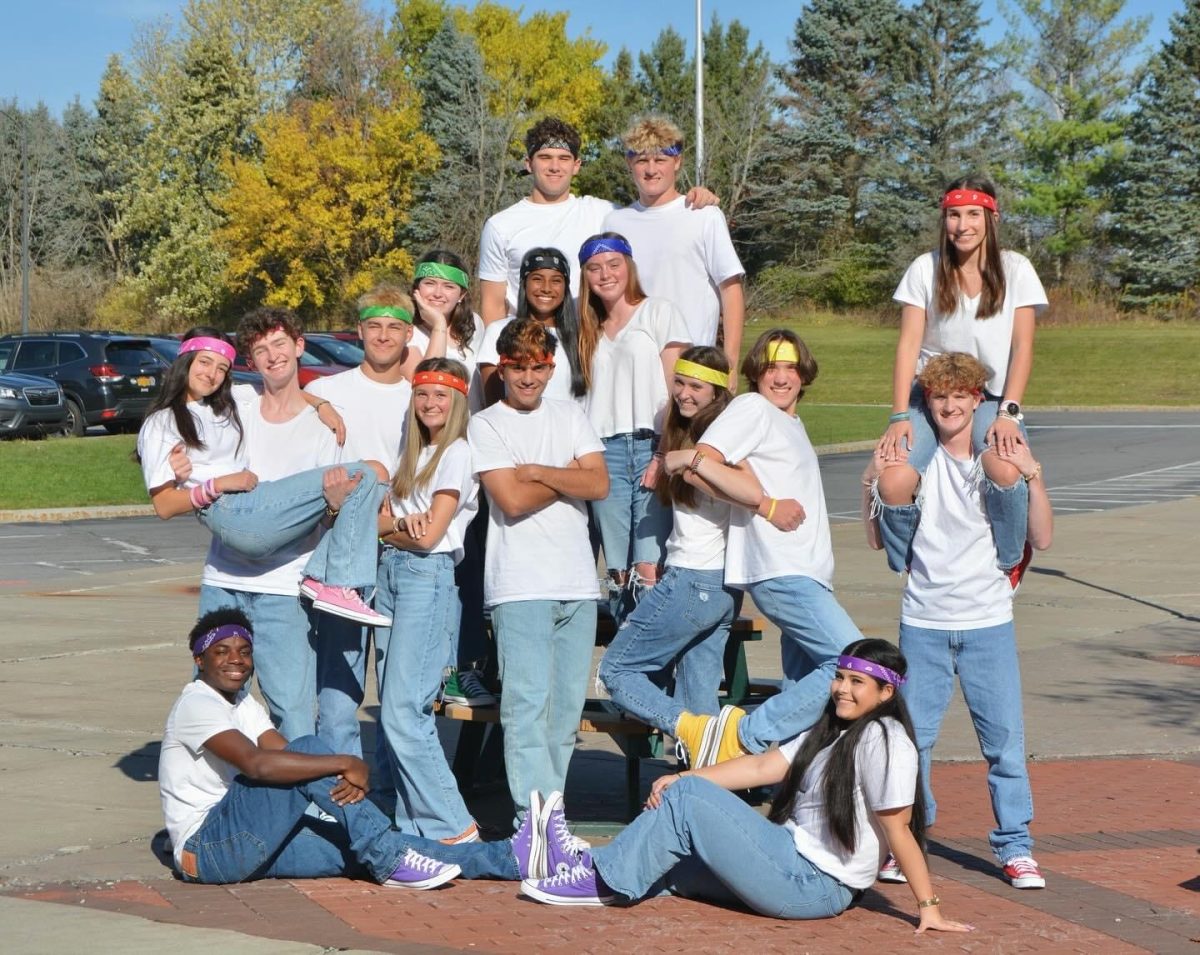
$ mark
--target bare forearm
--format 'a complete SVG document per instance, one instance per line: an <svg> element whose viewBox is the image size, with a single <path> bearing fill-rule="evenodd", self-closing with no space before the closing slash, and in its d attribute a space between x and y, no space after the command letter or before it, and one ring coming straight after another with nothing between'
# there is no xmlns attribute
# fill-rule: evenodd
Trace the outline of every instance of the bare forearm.
<svg viewBox="0 0 1200 955"><path fill-rule="evenodd" d="M279 750L269 750L259 749L248 767L242 767L242 771L253 780L270 784L291 784L310 781L328 776L341 775L352 770L354 757L342 754L327 755L315 755Z"/></svg>
<svg viewBox="0 0 1200 955"><path fill-rule="evenodd" d="M729 280L721 286L721 320L723 349L735 374L739 364L745 317L744 281L740 278Z"/></svg>
<svg viewBox="0 0 1200 955"><path fill-rule="evenodd" d="M558 468L541 466L538 470L538 482L563 496L586 501L603 499L607 496L609 488L609 479L606 471L602 469L587 469L576 467Z"/></svg>

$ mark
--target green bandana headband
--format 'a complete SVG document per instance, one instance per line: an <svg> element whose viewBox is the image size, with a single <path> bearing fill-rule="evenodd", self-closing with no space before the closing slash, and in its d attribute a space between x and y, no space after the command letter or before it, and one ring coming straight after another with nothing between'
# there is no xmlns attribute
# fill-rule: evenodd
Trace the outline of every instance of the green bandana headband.
<svg viewBox="0 0 1200 955"><path fill-rule="evenodd" d="M446 279L465 289L469 287L469 278L466 272L448 264L428 261L418 264L414 274L414 282L430 277Z"/></svg>
<svg viewBox="0 0 1200 955"><path fill-rule="evenodd" d="M413 324L413 315L404 308L389 306L372 306L360 310L359 317L360 322L373 318L385 317L398 319L409 324Z"/></svg>

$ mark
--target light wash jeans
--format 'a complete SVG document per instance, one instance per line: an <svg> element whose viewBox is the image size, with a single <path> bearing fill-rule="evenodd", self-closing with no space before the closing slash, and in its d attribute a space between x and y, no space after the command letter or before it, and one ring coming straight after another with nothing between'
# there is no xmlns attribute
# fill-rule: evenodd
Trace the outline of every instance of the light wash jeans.
<svg viewBox="0 0 1200 955"><path fill-rule="evenodd" d="M679 717L685 710L696 715L718 713L717 697L723 672L723 653L735 612L735 595L723 587L723 570L699 570L669 566L661 580L649 591L622 625L601 661L599 676L614 702L625 711L671 735ZM675 696L668 695L653 678L661 679L678 660Z"/></svg>
<svg viewBox="0 0 1200 955"><path fill-rule="evenodd" d="M203 584L200 592L199 615L223 608L239 608L250 620L254 635L254 659L259 688L273 721L285 738L293 739L314 734L316 729L317 685L317 618L323 616L304 606L298 596L266 594L234 590Z"/></svg>
<svg viewBox="0 0 1200 955"><path fill-rule="evenodd" d="M592 850L592 860L603 881L614 891L634 901L665 892L722 904L742 904L761 914L780 919L815 919L839 915L861 895L816 867L796 850L791 831L766 819L732 793L705 779L687 775L666 790L660 808L645 810L608 845Z"/></svg>
<svg viewBox="0 0 1200 955"><path fill-rule="evenodd" d="M787 576L753 583L745 587L758 610L781 630L781 650L784 679L781 693L769 698L739 723L739 739L749 752L763 752L773 743L788 740L812 726L828 700L836 659L843 649L863 636L830 589L809 577Z"/></svg>
<svg viewBox="0 0 1200 955"><path fill-rule="evenodd" d="M351 620L326 613L317 613L316 665L317 701L317 735L337 753L362 756L359 709L364 699L370 628Z"/></svg>
<svg viewBox="0 0 1200 955"><path fill-rule="evenodd" d="M315 530L326 510L322 478L329 468L317 468L260 484L250 492L222 494L216 501L197 512L199 521L221 542L252 560L263 559ZM363 477L346 499L330 531L324 535L305 566L305 574L331 586L364 588L375 582L377 551L377 513L382 497L382 487L373 470L356 461L345 466L351 474L362 473Z"/></svg>
<svg viewBox="0 0 1200 955"><path fill-rule="evenodd" d="M1001 865L1014 858L1032 854L1033 841L1029 829L1033 816L1032 794L1026 765L1020 673L1014 627L1012 621L998 626L961 631L929 629L900 624L900 648L908 662L907 683L900 689L914 725L927 812L926 825L933 825L937 812L930 781L931 756L957 675L988 768L988 784L996 827L989 835L990 844Z"/></svg>
<svg viewBox="0 0 1200 955"><path fill-rule="evenodd" d="M1009 570L1021 561L1027 536L1028 514L1028 485L1020 479L1011 487L1001 487L981 474L983 498L997 552L997 564L1003 570ZM912 562L911 544L920 516L920 504L884 505L880 502L879 524L881 537L890 569L898 573L904 572ZM936 451L938 439L921 387L915 383L909 397L913 435L907 463L923 476ZM986 395L974 415L972 426L972 449L977 456L988 450L985 437L998 415L1000 397ZM1018 422L1021 435L1027 442L1028 436L1024 423Z"/></svg>
<svg viewBox="0 0 1200 955"><path fill-rule="evenodd" d="M459 625L460 609L452 556L444 553L427 554L385 547L379 567L376 608L393 619L392 627L375 629L376 669L380 706L380 722L396 791L395 826L433 840L461 835L473 823L448 765L437 731L433 709L445 668L452 663L453 641Z"/></svg>
<svg viewBox="0 0 1200 955"><path fill-rule="evenodd" d="M504 753L510 793L519 819L527 812L529 793L533 788L543 793L564 790L586 694L596 631L597 604L595 600L561 601L551 600L501 602L492 609L502 685L500 715L504 733Z"/></svg>
<svg viewBox="0 0 1200 955"><path fill-rule="evenodd" d="M210 810L203 824L183 845L197 857L197 876L182 874L185 881L213 884L225 884L265 878L315 878L365 874L380 884L392 874L409 848L436 860L461 866L464 878L518 879L520 871L509 841L450 845L406 835L391 827L389 820L368 800L341 807L329 797L338 780L332 776L290 786L259 783L237 775L222 800ZM333 751L315 736L292 740L287 751L311 755L329 755ZM313 802L337 822L321 821L305 813Z"/></svg>
<svg viewBox="0 0 1200 955"><path fill-rule="evenodd" d="M603 437L605 461L610 481L609 494L605 499L591 502L592 512L600 533L606 567L610 571L627 571L640 562L660 565L664 562L666 541L672 529L672 510L661 503L654 492L641 486L641 480L651 462L658 441L650 430ZM619 624L632 609L640 595L634 588L628 588L609 599L614 618Z"/></svg>

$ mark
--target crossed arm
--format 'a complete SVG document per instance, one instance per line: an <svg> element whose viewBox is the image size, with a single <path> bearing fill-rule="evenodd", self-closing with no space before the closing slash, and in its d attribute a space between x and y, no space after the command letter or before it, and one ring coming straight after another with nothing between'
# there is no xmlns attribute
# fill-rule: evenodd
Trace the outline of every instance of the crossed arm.
<svg viewBox="0 0 1200 955"><path fill-rule="evenodd" d="M205 749L234 766L249 779L273 785L288 785L315 780L327 776L336 776L339 781L330 795L340 805L360 802L368 791L369 769L363 760L349 754L318 755L290 752L285 749L287 742L276 730L267 730L254 742L238 730L230 729L216 734L205 742Z"/></svg>
<svg viewBox="0 0 1200 955"><path fill-rule="evenodd" d="M509 519L516 518L541 510L561 496L581 500L599 500L608 496L609 478L602 452L591 452L576 459L564 468L535 464L525 464L481 472L480 479L492 500Z"/></svg>

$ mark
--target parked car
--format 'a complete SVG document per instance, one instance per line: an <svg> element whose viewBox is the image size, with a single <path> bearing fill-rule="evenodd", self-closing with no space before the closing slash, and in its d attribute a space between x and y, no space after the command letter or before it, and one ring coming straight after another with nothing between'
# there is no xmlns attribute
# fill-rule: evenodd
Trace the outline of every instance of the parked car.
<svg viewBox="0 0 1200 955"><path fill-rule="evenodd" d="M47 377L57 382L62 388L68 413L68 433L81 436L89 425L101 424L112 433L135 429L140 423L149 404L160 388L165 365L146 338L96 331L92 332L45 332L0 336L0 372L19 372Z"/></svg>
<svg viewBox="0 0 1200 955"><path fill-rule="evenodd" d="M305 337L305 351L312 354L326 364L343 366L347 368L359 366L364 359L365 355L363 348L355 342L345 340L333 333L307 333Z"/></svg>
<svg viewBox="0 0 1200 955"><path fill-rule="evenodd" d="M345 366L324 364L315 356L306 351L300 355L298 374L298 381L302 388L316 378L337 374L346 370ZM241 372L253 372L245 356L239 352L233 364L235 374Z"/></svg>
<svg viewBox="0 0 1200 955"><path fill-rule="evenodd" d="M153 349L169 364L173 363L178 354L182 342L179 338L151 336L149 340ZM262 387L262 378L259 373L234 367L230 375L234 383L240 383L249 384L261 393Z"/></svg>
<svg viewBox="0 0 1200 955"><path fill-rule="evenodd" d="M11 437L63 433L67 429L69 417L62 389L53 379L17 373L2 373L0 377L0 437Z"/></svg>

